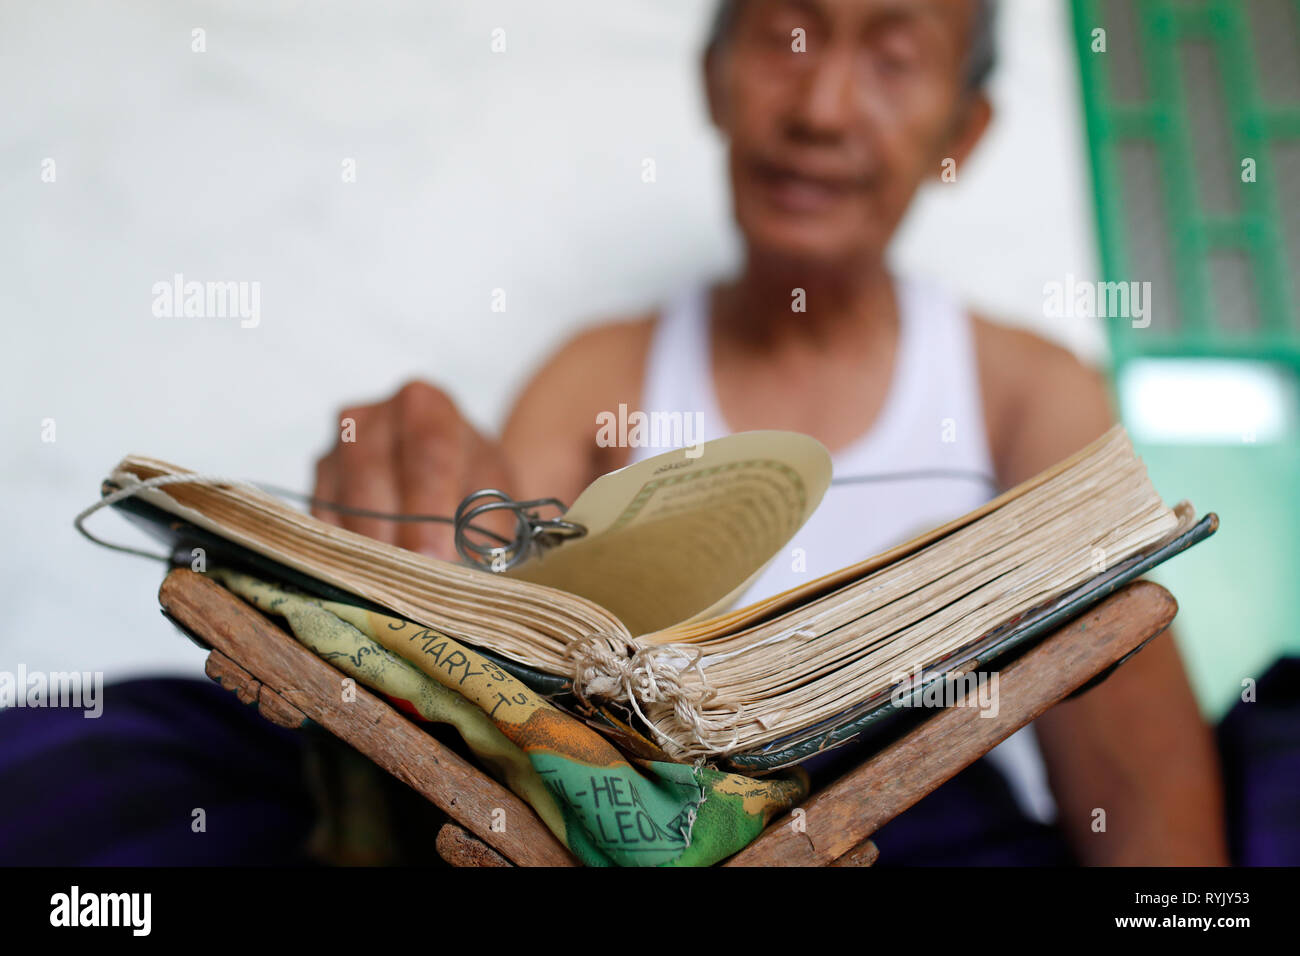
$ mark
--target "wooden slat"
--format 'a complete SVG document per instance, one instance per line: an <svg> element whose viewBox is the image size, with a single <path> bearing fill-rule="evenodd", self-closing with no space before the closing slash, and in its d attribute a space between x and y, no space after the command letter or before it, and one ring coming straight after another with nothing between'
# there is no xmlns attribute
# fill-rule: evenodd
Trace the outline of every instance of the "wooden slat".
<svg viewBox="0 0 1300 956"><path fill-rule="evenodd" d="M879 855L879 851L874 843L869 838L830 864L835 867L868 867L874 864Z"/></svg>
<svg viewBox="0 0 1300 956"><path fill-rule="evenodd" d="M300 729L307 721L306 716L270 689L264 686L241 667L216 649L209 653L205 666L206 675L225 689L233 692L242 703L251 705L256 704L261 715L269 721L289 729Z"/></svg>
<svg viewBox="0 0 1300 956"><path fill-rule="evenodd" d="M728 866L826 865L846 855L868 852L860 845L875 831L1059 701L1165 629L1174 617L1178 606L1168 591L1152 582L1138 581L1108 599L999 672L999 715L995 718L983 718L976 707L948 707L805 802L802 826L792 828L789 814L773 823L755 842L726 862Z"/></svg>
<svg viewBox="0 0 1300 956"><path fill-rule="evenodd" d="M489 846L456 824L448 822L440 829L436 839L436 847L439 854L446 862L457 867L510 867L511 863Z"/></svg>
<svg viewBox="0 0 1300 956"><path fill-rule="evenodd" d="M214 582L185 568L172 571L163 582L159 596L164 612L224 656L216 664L223 681L236 680L246 695L255 683L274 714L287 720L295 711L316 722L436 804L454 820L518 865L575 865L575 860L522 800L429 735L375 695L358 685L354 702L344 702L340 691L340 672L310 652L272 622ZM493 810L504 809L509 826L502 832L492 831Z"/></svg>
<svg viewBox="0 0 1300 956"><path fill-rule="evenodd" d="M257 704L261 690L261 684L243 669L219 651L213 650L209 654L205 664L205 674L224 689L234 693L240 702L249 705Z"/></svg>

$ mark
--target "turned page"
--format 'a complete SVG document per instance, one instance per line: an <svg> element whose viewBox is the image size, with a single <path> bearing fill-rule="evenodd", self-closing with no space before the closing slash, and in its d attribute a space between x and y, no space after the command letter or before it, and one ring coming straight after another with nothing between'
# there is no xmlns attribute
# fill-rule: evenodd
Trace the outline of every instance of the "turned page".
<svg viewBox="0 0 1300 956"><path fill-rule="evenodd" d="M597 479L566 512L565 519L583 525L588 533L516 568L511 576L585 597L616 615L635 636L719 612L731 603L801 527L820 502L831 480L830 455L818 441L798 433L754 430L650 458Z"/></svg>

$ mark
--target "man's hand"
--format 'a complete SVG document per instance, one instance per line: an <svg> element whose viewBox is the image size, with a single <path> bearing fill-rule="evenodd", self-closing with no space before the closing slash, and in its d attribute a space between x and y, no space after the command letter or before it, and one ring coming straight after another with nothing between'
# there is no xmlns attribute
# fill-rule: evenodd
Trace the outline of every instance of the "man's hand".
<svg viewBox="0 0 1300 956"><path fill-rule="evenodd" d="M317 464L314 498L351 507L391 513L451 516L463 498L471 492L487 487L510 490L513 479L504 453L496 442L481 435L462 415L447 394L427 383L413 381L383 403L345 408L338 416L339 442ZM451 525L439 522L397 522L345 515L328 508L312 507L314 517L365 535L447 560L457 560ZM507 533L514 523L506 519Z"/></svg>

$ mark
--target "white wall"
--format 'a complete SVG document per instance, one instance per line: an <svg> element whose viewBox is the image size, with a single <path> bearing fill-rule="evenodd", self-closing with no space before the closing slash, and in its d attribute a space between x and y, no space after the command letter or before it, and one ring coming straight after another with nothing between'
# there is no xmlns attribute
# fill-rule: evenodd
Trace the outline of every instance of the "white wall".
<svg viewBox="0 0 1300 956"><path fill-rule="evenodd" d="M344 402L383 394L413 375L445 382L480 423L496 425L526 370L580 322L652 303L681 282L725 269L734 256L718 146L706 124L697 82L697 52L708 11L700 0L399 0L343 3L0 0L0 86L8 92L0 170L0 301L4 508L0 509L0 668L104 670L109 679L146 671L197 672L203 657L155 612L159 567L89 546L71 530L71 516L96 497L99 480L124 452L139 451L202 469L309 489L311 460L328 443L334 411ZM996 128L954 186L937 187L919 205L896 249L903 269L942 278L985 309L1032 324L1094 356L1101 338L1092 325L1049 325L1040 317L1043 282L1094 271L1087 185L1064 4L1020 0L1005 3ZM261 325L243 330L236 319L162 319L152 316L152 286L179 271L191 279L260 281ZM117 515L97 515L94 529L117 540L137 540ZM507 53L489 52L492 28L506 29ZM192 28L206 29L207 53L190 52ZM342 183L341 161L356 158L357 183ZM507 312L490 311L492 289L506 289ZM658 182L641 182L641 161L656 160ZM55 419L56 442L41 441L42 420ZM41 182L44 159L55 160L56 182Z"/></svg>

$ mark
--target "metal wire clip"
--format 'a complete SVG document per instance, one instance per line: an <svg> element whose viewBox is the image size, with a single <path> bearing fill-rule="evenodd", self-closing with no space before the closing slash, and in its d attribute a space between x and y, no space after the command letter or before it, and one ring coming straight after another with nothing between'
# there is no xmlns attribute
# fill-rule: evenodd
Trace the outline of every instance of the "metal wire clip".
<svg viewBox="0 0 1300 956"><path fill-rule="evenodd" d="M455 548L464 561L496 573L504 573L535 554L540 553L564 541L586 535L586 527L559 517L542 518L539 509L553 507L563 516L566 507L557 499L551 498L517 501L498 489L483 489L466 496L459 505L453 518ZM492 511L511 510L516 518L515 536L509 539L473 524L475 519ZM470 538L470 531L495 540L498 544L484 544ZM482 499L493 499L481 504L473 504Z"/></svg>

